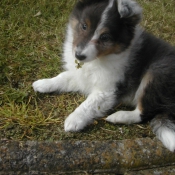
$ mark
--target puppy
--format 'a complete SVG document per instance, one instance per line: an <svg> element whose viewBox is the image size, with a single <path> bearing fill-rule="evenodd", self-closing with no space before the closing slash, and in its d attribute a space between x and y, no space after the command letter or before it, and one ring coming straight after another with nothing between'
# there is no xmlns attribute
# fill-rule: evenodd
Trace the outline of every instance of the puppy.
<svg viewBox="0 0 175 175"><path fill-rule="evenodd" d="M87 95L87 99L72 113L66 118L64 126L65 131L80 131L89 124L93 123L93 120L105 116L109 110L120 103L134 106L136 110L130 111L119 111L107 117L106 121L113 123L130 124L142 122L147 120L151 120L151 126L153 131L162 142L166 148L173 152L175 151L175 49L165 42L144 31L139 25L142 15L142 9L135 1L131 0L80 0L75 6L71 14L67 28L67 33L64 45L63 61L65 71L55 77L48 79L43 79L33 82L33 89L41 93L60 92L80 92ZM84 63L80 69L76 68L75 60L78 60L80 64Z"/></svg>

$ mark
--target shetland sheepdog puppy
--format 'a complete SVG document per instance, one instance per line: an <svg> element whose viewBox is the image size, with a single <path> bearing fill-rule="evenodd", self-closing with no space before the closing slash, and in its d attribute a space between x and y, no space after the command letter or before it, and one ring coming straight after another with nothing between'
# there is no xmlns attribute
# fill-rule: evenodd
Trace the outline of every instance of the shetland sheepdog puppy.
<svg viewBox="0 0 175 175"><path fill-rule="evenodd" d="M87 99L69 115L65 121L64 127L65 131L69 132L80 131L96 119L104 116L119 103L130 105L134 107L134 111L119 111L108 116L105 121L117 124L130 124L143 122L149 120L153 131L162 142L164 146L174 153L175 149L175 48L163 41L146 32L139 26L142 16L142 9L134 0L79 0L75 6L71 14L67 28L67 33L64 45L63 61L64 63L64 71L57 76L49 79L43 79L33 82L33 89L41 93L60 92L79 92L87 95ZM77 68L76 63L82 67Z"/></svg>

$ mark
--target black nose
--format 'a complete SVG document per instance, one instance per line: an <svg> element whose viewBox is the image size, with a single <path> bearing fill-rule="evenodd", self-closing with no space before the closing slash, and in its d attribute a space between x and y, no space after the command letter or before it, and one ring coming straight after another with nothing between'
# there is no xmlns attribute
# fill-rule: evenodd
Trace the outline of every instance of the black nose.
<svg viewBox="0 0 175 175"><path fill-rule="evenodd" d="M75 55L76 58L81 61L81 60L85 60L86 58L86 56L78 52L76 52Z"/></svg>

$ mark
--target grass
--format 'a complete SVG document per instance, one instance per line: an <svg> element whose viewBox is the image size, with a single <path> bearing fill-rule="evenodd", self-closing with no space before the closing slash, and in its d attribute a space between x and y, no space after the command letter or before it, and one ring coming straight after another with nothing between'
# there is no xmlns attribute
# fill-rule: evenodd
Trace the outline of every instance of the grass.
<svg viewBox="0 0 175 175"><path fill-rule="evenodd" d="M50 95L35 93L31 87L32 82L38 79L55 76L62 71L61 66L62 45L64 40L65 29L69 14L76 0L62 0L58 1L54 0L47 1L47 0L30 1L26 0L2 0L0 8L0 93L0 139L28 140L55 140L72 139L81 140L85 139L94 140L117 139L123 139L140 137L153 136L148 125L134 125L130 126L124 125L114 125L107 123L102 119L94 122L94 124L87 127L83 132L77 133L65 133L63 128L65 117L73 111L86 97L74 93L55 95ZM175 45L175 0L137 0L144 7L144 18L142 25L149 31Z"/></svg>

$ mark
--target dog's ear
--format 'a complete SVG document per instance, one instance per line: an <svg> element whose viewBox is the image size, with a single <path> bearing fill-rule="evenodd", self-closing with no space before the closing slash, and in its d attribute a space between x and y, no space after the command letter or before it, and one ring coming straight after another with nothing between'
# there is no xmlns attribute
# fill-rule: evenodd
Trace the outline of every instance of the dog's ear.
<svg viewBox="0 0 175 175"><path fill-rule="evenodd" d="M141 19L142 15L142 9L139 5L139 4L132 0L116 0L118 8L119 13L121 18L129 18L133 21L131 22L139 23Z"/></svg>

